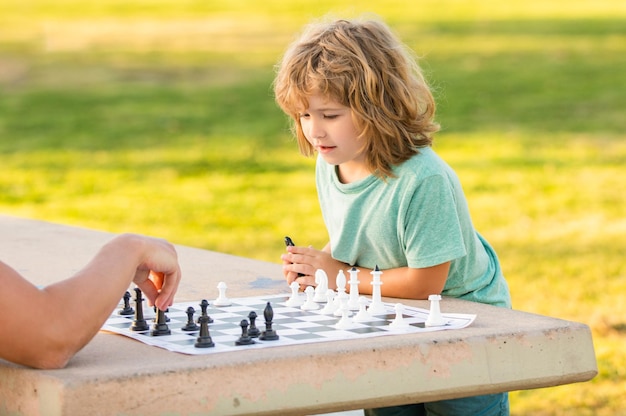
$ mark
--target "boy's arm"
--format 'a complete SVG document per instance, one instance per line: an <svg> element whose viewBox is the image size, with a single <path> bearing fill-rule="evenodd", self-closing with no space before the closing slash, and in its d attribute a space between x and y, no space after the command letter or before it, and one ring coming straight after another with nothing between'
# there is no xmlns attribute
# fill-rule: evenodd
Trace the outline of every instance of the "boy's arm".
<svg viewBox="0 0 626 416"><path fill-rule="evenodd" d="M419 299L423 300L428 299L428 296L434 294L441 294L445 284L450 266L450 261L442 264L426 268L413 268L405 267L382 270L381 280L383 284L381 287L381 296L388 297L410 299ZM370 277L371 269L359 268L359 293L364 294L372 294L371 275Z"/></svg>
<svg viewBox="0 0 626 416"><path fill-rule="evenodd" d="M409 299L427 299L430 294L440 294L444 287L450 267L450 261L442 264L426 268L415 268L403 267L383 270L381 292L382 296ZM303 247L287 247L287 254L283 254L283 270L287 273L302 273L306 276L297 279L301 285L314 285L315 281L314 276L317 269L323 269L329 277L329 289L336 289L335 279L339 270L346 272L352 267L331 257L329 244L322 250ZM359 267L359 293L366 294L371 294L372 290L370 274L372 270Z"/></svg>

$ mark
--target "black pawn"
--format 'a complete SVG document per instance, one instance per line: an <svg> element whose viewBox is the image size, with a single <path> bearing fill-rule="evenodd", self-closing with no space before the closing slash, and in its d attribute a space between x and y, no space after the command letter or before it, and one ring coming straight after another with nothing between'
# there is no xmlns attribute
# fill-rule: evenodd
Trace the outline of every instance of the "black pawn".
<svg viewBox="0 0 626 416"><path fill-rule="evenodd" d="M260 333L260 331L257 327L255 323L257 317L257 313L255 311L251 311L248 316L250 324L248 330L248 334L250 337L255 338L259 337Z"/></svg>
<svg viewBox="0 0 626 416"><path fill-rule="evenodd" d="M279 337L274 329L272 328L273 312L270 302L268 302L264 310L264 314L266 330L261 333L259 339L269 341L278 340Z"/></svg>
<svg viewBox="0 0 626 416"><path fill-rule="evenodd" d="M242 334L240 338L234 343L237 345L250 345L255 343L255 341L249 336L248 329L248 321L244 318L240 323L241 328L242 330Z"/></svg>
<svg viewBox="0 0 626 416"><path fill-rule="evenodd" d="M189 306L186 311L186 312L188 319L186 325L181 328L181 330L186 331L195 331L199 329L199 326L195 323L193 318L195 311L194 307Z"/></svg>
<svg viewBox="0 0 626 416"><path fill-rule="evenodd" d="M207 348L215 346L210 335L208 325L208 316L199 316L200 326L200 330L199 335L194 345L197 348Z"/></svg>
<svg viewBox="0 0 626 416"><path fill-rule="evenodd" d="M126 291L123 297L124 304L123 308L118 311L118 314L124 316L132 315L134 314L134 310L130 305L130 301L131 295L129 291Z"/></svg>
<svg viewBox="0 0 626 416"><path fill-rule="evenodd" d="M142 293L139 288L135 288L136 295L135 300L135 317L132 324L130 328L133 331L146 331L150 329L143 315L143 302Z"/></svg>
<svg viewBox="0 0 626 416"><path fill-rule="evenodd" d="M201 310L201 316L207 316L208 318L208 323L212 323L214 322L213 320L209 315L208 317L207 311L209 304L209 302L205 299L203 299L200 304ZM200 323L200 319L198 319L198 323Z"/></svg>
<svg viewBox="0 0 626 416"><path fill-rule="evenodd" d="M164 311L157 309L157 317L152 329L151 334L153 336L157 336L170 335L171 332L166 322L166 316Z"/></svg>

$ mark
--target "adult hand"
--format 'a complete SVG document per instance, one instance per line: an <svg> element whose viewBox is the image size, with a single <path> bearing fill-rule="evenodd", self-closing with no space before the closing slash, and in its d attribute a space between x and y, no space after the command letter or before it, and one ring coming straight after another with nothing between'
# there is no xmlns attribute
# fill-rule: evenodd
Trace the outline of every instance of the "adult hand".
<svg viewBox="0 0 626 416"><path fill-rule="evenodd" d="M140 259L140 263L137 267L133 282L140 288L147 298L149 305L154 305L163 311L173 304L175 294L177 290L181 277L181 273L176 251L173 245L165 240L148 237L141 237L143 242L143 253Z"/></svg>

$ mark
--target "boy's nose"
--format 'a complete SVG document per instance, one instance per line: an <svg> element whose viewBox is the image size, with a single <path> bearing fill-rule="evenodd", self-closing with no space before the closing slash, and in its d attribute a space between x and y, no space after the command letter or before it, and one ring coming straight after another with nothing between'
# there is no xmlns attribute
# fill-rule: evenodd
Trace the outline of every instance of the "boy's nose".
<svg viewBox="0 0 626 416"><path fill-rule="evenodd" d="M316 139L322 138L326 136L326 132L325 131L320 124L315 122L311 122L309 133L311 138Z"/></svg>

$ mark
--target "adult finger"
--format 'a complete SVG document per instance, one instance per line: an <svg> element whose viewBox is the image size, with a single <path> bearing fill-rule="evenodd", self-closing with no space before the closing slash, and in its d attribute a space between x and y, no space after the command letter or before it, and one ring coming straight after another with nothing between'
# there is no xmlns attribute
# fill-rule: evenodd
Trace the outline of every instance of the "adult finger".
<svg viewBox="0 0 626 416"><path fill-rule="evenodd" d="M181 279L181 272L178 266L175 271L170 273L164 274L163 272L163 282L155 301L156 306L163 310L172 305Z"/></svg>

